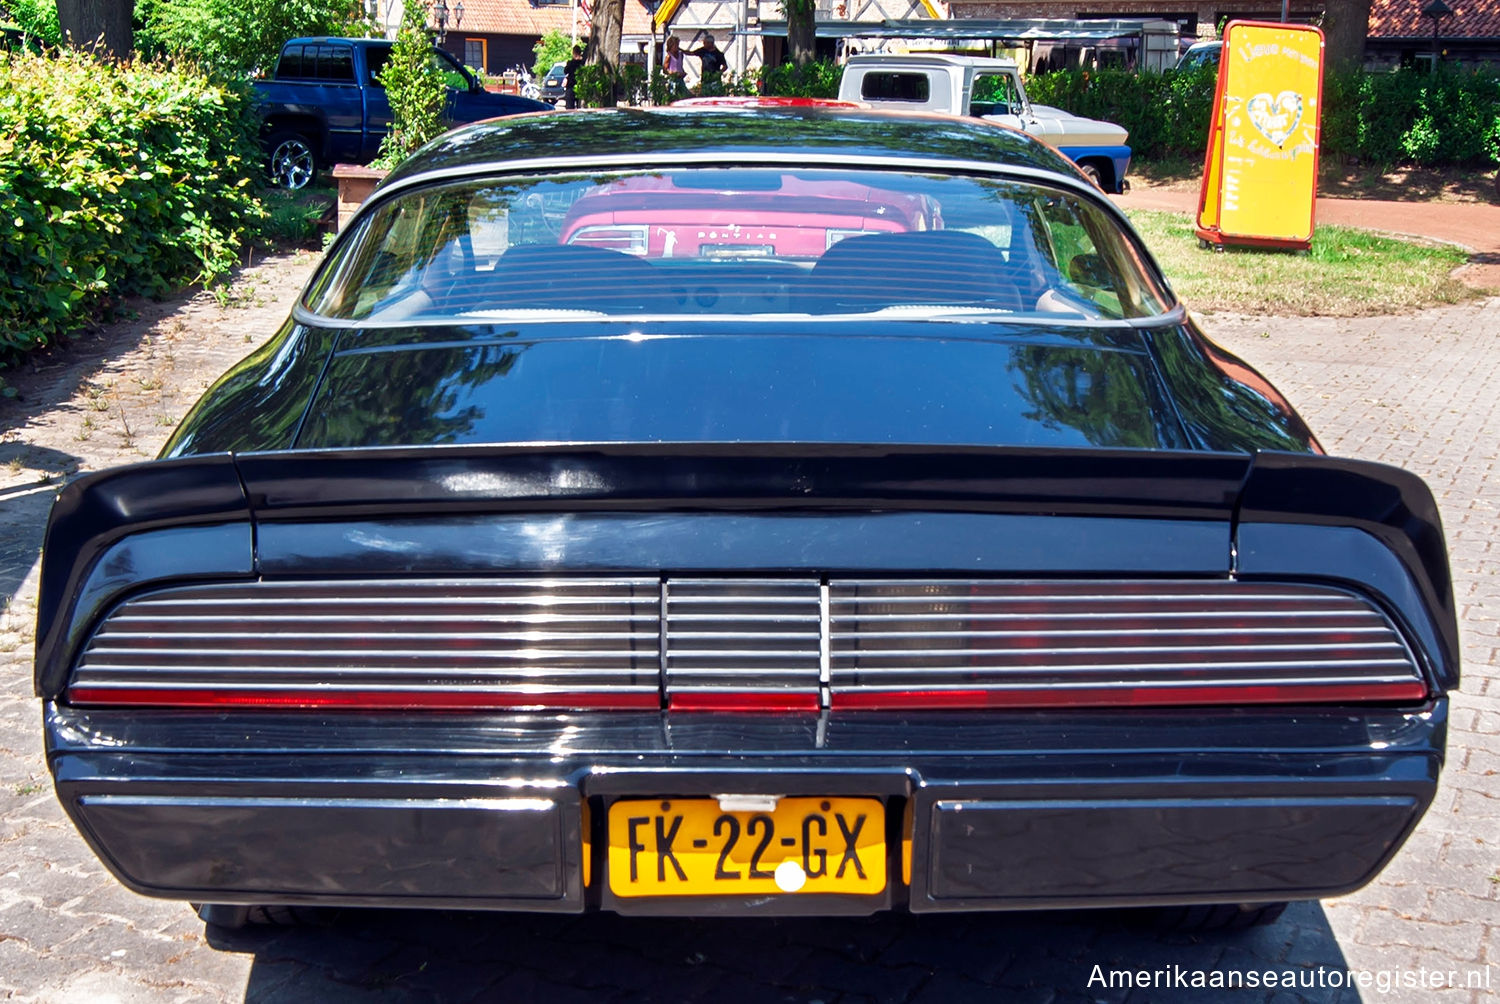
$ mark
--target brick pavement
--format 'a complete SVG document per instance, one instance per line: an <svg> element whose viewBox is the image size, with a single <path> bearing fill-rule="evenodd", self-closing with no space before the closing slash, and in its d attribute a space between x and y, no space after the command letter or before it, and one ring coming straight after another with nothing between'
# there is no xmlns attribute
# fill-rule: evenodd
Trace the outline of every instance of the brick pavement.
<svg viewBox="0 0 1500 1004"><path fill-rule="evenodd" d="M1449 763L1437 801L1415 836L1377 882L1349 898L1294 906L1275 926L1227 938L1158 937L1107 913L772 921L656 920L385 911L350 912L323 929L208 935L183 905L135 897L109 878L64 818L47 783L30 680L29 648L35 595L35 527L46 492L0 497L0 569L17 598L0 620L0 995L19 1001L549 1000L863 1001L1358 1001L1358 992L1310 990L1209 995L1187 990L1135 993L1088 986L1092 968L1382 968L1419 966L1488 974L1491 989L1363 995L1365 1000L1500 1000L1500 631L1500 594L1492 551L1499 442L1500 298L1403 317L1349 320L1213 317L1205 323L1214 336L1264 370L1299 405L1330 451L1405 465L1429 479L1443 507L1463 621L1465 684L1455 698ZM98 444L66 444L86 466ZM230 359L246 348L236 334L219 347Z"/></svg>

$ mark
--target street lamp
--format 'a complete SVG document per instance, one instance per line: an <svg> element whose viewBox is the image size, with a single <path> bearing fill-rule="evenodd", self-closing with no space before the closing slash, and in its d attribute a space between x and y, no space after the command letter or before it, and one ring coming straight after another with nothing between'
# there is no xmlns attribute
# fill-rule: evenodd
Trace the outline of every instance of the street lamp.
<svg viewBox="0 0 1500 1004"><path fill-rule="evenodd" d="M437 42L440 46L445 42L450 16L450 9L445 0L438 0L433 9L437 24ZM451 9L452 21L455 27L460 26L463 18L464 10L464 5L461 0Z"/></svg>
<svg viewBox="0 0 1500 1004"><path fill-rule="evenodd" d="M1433 57L1432 72L1435 73L1440 56L1439 35L1439 25L1442 19L1452 16L1454 12L1443 0L1431 0L1421 8L1421 12L1423 16L1431 18L1433 23Z"/></svg>

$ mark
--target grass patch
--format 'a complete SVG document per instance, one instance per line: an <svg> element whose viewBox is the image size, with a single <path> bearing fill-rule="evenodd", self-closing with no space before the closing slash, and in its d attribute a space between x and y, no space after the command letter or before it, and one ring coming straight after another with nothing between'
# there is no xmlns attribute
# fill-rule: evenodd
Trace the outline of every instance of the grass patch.
<svg viewBox="0 0 1500 1004"><path fill-rule="evenodd" d="M322 231L330 223L336 202L336 191L330 182L294 191L266 186L258 195L267 213L260 226L260 238L263 243L273 246L319 247Z"/></svg>
<svg viewBox="0 0 1500 1004"><path fill-rule="evenodd" d="M1317 226L1310 252L1265 251L1234 248L1221 252L1200 248L1191 219L1177 213L1133 210L1128 216L1158 260L1177 294L1194 310L1294 316L1364 316L1410 312L1440 304L1451 304L1486 295L1452 278L1451 272L1468 261L1465 251L1448 245L1424 244L1376 235L1364 230L1331 226Z"/></svg>

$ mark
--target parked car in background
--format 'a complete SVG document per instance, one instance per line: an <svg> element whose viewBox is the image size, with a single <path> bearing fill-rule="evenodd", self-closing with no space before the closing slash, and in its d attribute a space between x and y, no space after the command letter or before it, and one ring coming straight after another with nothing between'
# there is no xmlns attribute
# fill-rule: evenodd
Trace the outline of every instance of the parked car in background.
<svg viewBox="0 0 1500 1004"><path fill-rule="evenodd" d="M556 102L564 100L566 96L566 63L558 62L553 65L543 77L540 86L540 100L555 106Z"/></svg>
<svg viewBox="0 0 1500 1004"><path fill-rule="evenodd" d="M1434 796L1460 649L1439 512L1420 478L1389 466L1327 457L1292 406L1253 368L1203 337L1119 209L1060 155L1025 134L967 119L840 108L711 106L515 117L456 129L393 172L336 240L283 329L207 391L154 462L75 477L58 495L42 555L35 682L58 799L100 858L131 890L198 903L211 924L244 924L291 904L746 916L1158 906L1176 923L1232 928L1272 919L1285 901L1343 894L1370 880L1397 851ZM650 238L612 243L591 227L650 225ZM696 254L666 255L658 226Z"/></svg>
<svg viewBox="0 0 1500 1004"><path fill-rule="evenodd" d="M935 229L942 222L931 198L924 195L884 190L866 184L787 173L775 175L759 169L739 174L720 172L701 176L631 176L608 182L586 192L573 203L563 224L562 244L602 247L650 258L762 258L784 260L817 260L836 242L855 236ZM712 188L703 187L701 180L712 181Z"/></svg>
<svg viewBox="0 0 1500 1004"><path fill-rule="evenodd" d="M387 39L295 38L284 44L273 78L253 84L263 119L262 138L273 183L296 190L308 184L322 167L338 162L365 163L374 158L391 122L391 109L377 75L389 59L393 43ZM446 52L434 48L432 56L450 81L447 115L452 123L467 123L487 118L531 111L549 110L552 106L520 96L486 92L463 65Z"/></svg>
<svg viewBox="0 0 1500 1004"><path fill-rule="evenodd" d="M1217 66L1219 62L1223 43L1219 40L1195 42L1180 56L1175 68L1179 70L1185 70L1208 66Z"/></svg>
<svg viewBox="0 0 1500 1004"><path fill-rule="evenodd" d="M1128 131L1117 125L1030 103L1016 63L1008 60L936 53L902 55L875 54L850 57L843 72L838 98L891 110L926 111L978 117L1024 131L1071 158L1088 177L1107 192L1124 192L1131 151L1127 145Z"/></svg>

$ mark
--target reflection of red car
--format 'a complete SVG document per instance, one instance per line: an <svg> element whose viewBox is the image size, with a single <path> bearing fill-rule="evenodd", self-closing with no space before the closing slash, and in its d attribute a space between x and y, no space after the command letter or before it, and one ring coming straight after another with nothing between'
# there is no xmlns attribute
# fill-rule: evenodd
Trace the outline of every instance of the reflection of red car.
<svg viewBox="0 0 1500 1004"><path fill-rule="evenodd" d="M775 95L749 96L724 96L689 97L671 103L674 108L686 107L723 109L798 108L869 108L868 103L833 99Z"/></svg>
<svg viewBox="0 0 1500 1004"><path fill-rule="evenodd" d="M607 248L651 258L816 258L839 240L857 235L925 230L940 226L934 206L926 196L883 190L845 180L788 174L768 175L762 171L696 171L691 174L632 176L598 187L575 202L563 223L561 243Z"/></svg>

